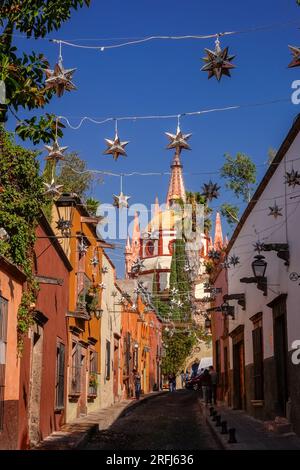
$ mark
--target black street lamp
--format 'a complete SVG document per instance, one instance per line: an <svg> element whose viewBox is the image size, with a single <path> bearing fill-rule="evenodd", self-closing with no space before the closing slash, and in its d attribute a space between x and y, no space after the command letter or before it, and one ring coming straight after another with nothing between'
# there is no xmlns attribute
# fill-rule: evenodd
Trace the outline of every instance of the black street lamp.
<svg viewBox="0 0 300 470"><path fill-rule="evenodd" d="M209 317L207 316L205 319L205 329L210 330L211 328L211 321Z"/></svg>
<svg viewBox="0 0 300 470"><path fill-rule="evenodd" d="M263 291L264 296L267 296L267 279L265 276L266 269L267 267L267 263L264 256L263 256L259 254L254 257L254 261L251 264L254 275L254 277L245 278L241 278L239 282L246 283L256 283L259 290Z"/></svg>
<svg viewBox="0 0 300 470"><path fill-rule="evenodd" d="M221 306L222 313L226 316L232 316L232 319L234 319L234 307L229 305L229 303L225 301Z"/></svg>
<svg viewBox="0 0 300 470"><path fill-rule="evenodd" d="M267 263L264 256L260 255L257 255L254 257L254 261L252 263L252 268L254 275L257 279L261 279L265 278L265 274L267 266Z"/></svg>

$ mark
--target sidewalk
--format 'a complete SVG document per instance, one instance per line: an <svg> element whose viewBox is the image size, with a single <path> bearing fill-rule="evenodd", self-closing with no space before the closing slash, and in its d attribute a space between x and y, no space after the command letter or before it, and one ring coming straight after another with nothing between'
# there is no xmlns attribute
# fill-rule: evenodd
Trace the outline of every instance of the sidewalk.
<svg viewBox="0 0 300 470"><path fill-rule="evenodd" d="M214 408L221 416L223 421L227 421L227 428L236 428L236 437L237 443L233 444L228 444L228 434L221 435L221 428L216 426L216 422L211 419L209 410L210 406L207 407L199 400L202 412L206 419L207 424L210 428L216 439L223 449L230 450L300 450L300 439L295 433L291 432L284 434L279 434L266 430L264 423L248 415L243 410L233 410L224 406L214 406Z"/></svg>
<svg viewBox="0 0 300 470"><path fill-rule="evenodd" d="M162 392L152 392L144 396L138 401L131 399L124 400L109 407L98 410L75 420L62 426L61 430L53 433L47 437L35 447L31 450L74 450L82 447L97 430L105 430L109 428L116 419L130 411L137 406L153 397L166 392L160 391Z"/></svg>

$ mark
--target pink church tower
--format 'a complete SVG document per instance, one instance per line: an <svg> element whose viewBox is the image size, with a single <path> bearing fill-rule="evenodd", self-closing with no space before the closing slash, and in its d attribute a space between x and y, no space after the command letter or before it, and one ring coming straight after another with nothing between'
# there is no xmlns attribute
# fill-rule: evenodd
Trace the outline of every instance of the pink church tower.
<svg viewBox="0 0 300 470"><path fill-rule="evenodd" d="M130 239L128 235L125 251L125 274L126 278L129 278L132 264L140 257L141 242L141 238L138 213L135 211L134 220L133 230L132 237L132 241L130 245Z"/></svg>
<svg viewBox="0 0 300 470"><path fill-rule="evenodd" d="M177 200L181 199L184 203L186 200L186 195L183 176L182 170L183 168L180 158L180 151L176 149L171 166L171 175L168 192L167 197L167 202L166 200L167 207L171 206Z"/></svg>
<svg viewBox="0 0 300 470"><path fill-rule="evenodd" d="M215 230L214 241L214 249L217 251L221 250L223 247L224 246L222 229L220 213L218 211L216 214Z"/></svg>

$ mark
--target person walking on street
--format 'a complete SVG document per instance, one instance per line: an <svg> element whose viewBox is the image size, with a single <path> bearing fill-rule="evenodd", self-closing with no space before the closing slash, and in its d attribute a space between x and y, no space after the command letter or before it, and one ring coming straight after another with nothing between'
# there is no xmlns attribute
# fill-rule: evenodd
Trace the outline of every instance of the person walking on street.
<svg viewBox="0 0 300 470"><path fill-rule="evenodd" d="M211 402L215 405L217 404L217 400L216 397L217 393L217 389L218 375L213 366L210 366L209 368L209 372L211 379Z"/></svg>
<svg viewBox="0 0 300 470"><path fill-rule="evenodd" d="M185 375L184 370L182 370L180 375L181 377L181 387L184 388L185 384Z"/></svg>
<svg viewBox="0 0 300 470"><path fill-rule="evenodd" d="M189 373L187 368L185 375L185 381L186 383L189 379Z"/></svg>
<svg viewBox="0 0 300 470"><path fill-rule="evenodd" d="M176 391L176 373L175 375L173 372L172 377L173 391Z"/></svg>
<svg viewBox="0 0 300 470"><path fill-rule="evenodd" d="M210 402L211 386L211 377L209 372L206 368L201 376L201 387L202 385L203 398L206 406Z"/></svg>
<svg viewBox="0 0 300 470"><path fill-rule="evenodd" d="M169 391L172 392L173 390L173 374L170 373L168 376L169 387Z"/></svg>
<svg viewBox="0 0 300 470"><path fill-rule="evenodd" d="M135 396L137 400L139 400L141 392L141 377L139 373L136 369L133 370L134 378Z"/></svg>

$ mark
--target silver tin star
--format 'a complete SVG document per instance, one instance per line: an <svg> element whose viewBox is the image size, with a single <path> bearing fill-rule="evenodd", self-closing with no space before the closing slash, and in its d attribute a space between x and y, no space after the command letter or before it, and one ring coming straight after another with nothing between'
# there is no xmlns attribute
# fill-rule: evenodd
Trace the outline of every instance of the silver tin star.
<svg viewBox="0 0 300 470"><path fill-rule="evenodd" d="M183 134L181 131L179 125L177 128L176 134L168 133L170 132L165 132L170 141L170 142L167 147L167 149L174 149L174 148L179 150L179 152L183 149L187 150L191 150L191 148L187 142L187 141L191 136L193 134Z"/></svg>
<svg viewBox="0 0 300 470"><path fill-rule="evenodd" d="M116 132L114 140L109 139L105 139L106 142L108 147L103 153L103 154L108 155L112 155L114 160L117 161L120 155L124 156L128 156L127 155L124 148L129 142L130 141L125 141L121 142L119 138L117 133Z"/></svg>
<svg viewBox="0 0 300 470"><path fill-rule="evenodd" d="M289 185L287 186L292 186L294 189L296 185L300 185L300 175L298 171L296 171L292 168L291 172L286 171L285 176L284 174L285 180L285 184Z"/></svg>
<svg viewBox="0 0 300 470"><path fill-rule="evenodd" d="M45 145L45 149L49 152L47 158L46 156L46 160L54 160L56 161L65 159L63 154L68 147L67 146L63 147L60 147L57 140L55 140L52 146L48 145Z"/></svg>
<svg viewBox="0 0 300 470"><path fill-rule="evenodd" d="M240 263L239 257L235 255L231 255L233 256L230 256L229 261L230 264L234 267Z"/></svg>
<svg viewBox="0 0 300 470"><path fill-rule="evenodd" d="M45 182L43 183L46 189L44 193L46 195L48 195L52 197L59 196L61 194L59 190L64 186L62 185L56 185L54 179L52 179L51 183L47 183Z"/></svg>
<svg viewBox="0 0 300 470"><path fill-rule="evenodd" d="M281 207L280 209L275 200L274 206L273 207L269 206L270 211L271 212L267 215L272 216L276 219L280 216L283 216L282 212L281 214L282 209Z"/></svg>
<svg viewBox="0 0 300 470"><path fill-rule="evenodd" d="M47 77L45 81L46 85L46 88L51 89L55 89L57 96L61 97L65 91L77 90L75 86L72 82L72 76L76 69L77 68L69 69L64 69L62 62L61 60L59 63L55 65L54 70L48 69L45 70L46 76Z"/></svg>
<svg viewBox="0 0 300 470"><path fill-rule="evenodd" d="M120 209L129 207L128 200L132 197L124 195L122 191L121 191L119 195L113 195L114 199L113 205L118 208Z"/></svg>
<svg viewBox="0 0 300 470"><path fill-rule="evenodd" d="M92 266L95 268L99 265L99 260L97 256L96 255L92 257L90 261Z"/></svg>
<svg viewBox="0 0 300 470"><path fill-rule="evenodd" d="M3 241L9 241L10 237L6 230L2 227L0 229L0 240Z"/></svg>

